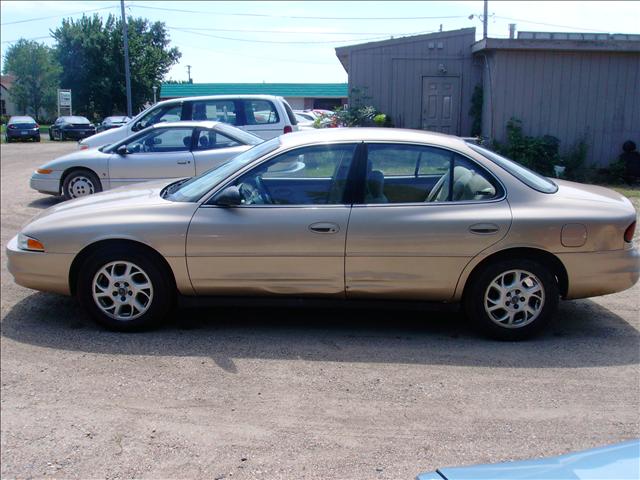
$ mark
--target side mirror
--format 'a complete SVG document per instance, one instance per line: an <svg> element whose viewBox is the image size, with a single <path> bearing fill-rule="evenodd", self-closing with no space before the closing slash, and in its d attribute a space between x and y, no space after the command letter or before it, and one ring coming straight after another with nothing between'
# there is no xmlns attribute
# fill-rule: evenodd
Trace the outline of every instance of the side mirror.
<svg viewBox="0 0 640 480"><path fill-rule="evenodd" d="M127 146L125 145L120 145L115 152L122 156L126 155L128 153Z"/></svg>
<svg viewBox="0 0 640 480"><path fill-rule="evenodd" d="M236 186L230 186L225 188L222 192L215 197L215 204L222 206L234 206L241 205L242 201L242 196L238 187Z"/></svg>
<svg viewBox="0 0 640 480"><path fill-rule="evenodd" d="M131 128L131 131L136 132L140 130L142 128L139 122L134 124L133 124Z"/></svg>

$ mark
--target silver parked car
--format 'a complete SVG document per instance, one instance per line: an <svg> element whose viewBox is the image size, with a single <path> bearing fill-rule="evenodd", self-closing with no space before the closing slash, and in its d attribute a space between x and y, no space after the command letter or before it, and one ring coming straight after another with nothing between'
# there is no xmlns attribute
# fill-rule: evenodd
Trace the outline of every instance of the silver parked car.
<svg viewBox="0 0 640 480"><path fill-rule="evenodd" d="M317 130L278 137L251 148L220 167L190 179L176 182L158 181L115 190L51 207L31 222L7 245L8 267L18 283L29 288L75 296L101 324L114 329L131 330L155 324L169 312L177 294L188 297L213 296L350 299L390 299L464 304L467 315L488 334L505 339L522 339L538 332L549 323L560 298L573 299L613 293L631 287L640 276L640 256L632 241L637 214L628 199L609 189L547 179L490 151L451 136L410 130L357 128Z"/></svg>
<svg viewBox="0 0 640 480"><path fill-rule="evenodd" d="M415 480L522 480L526 479L545 480L637 480L640 476L640 439L634 439L625 442L546 458L481 465L441 468L434 472L423 473L417 476Z"/></svg>
<svg viewBox="0 0 640 480"><path fill-rule="evenodd" d="M259 137L226 124L215 122L178 122L157 124L112 145L68 154L43 165L34 172L30 181L31 188L43 193L61 195L68 199L75 198L134 183L152 180L191 177L218 166L262 141Z"/></svg>
<svg viewBox="0 0 640 480"><path fill-rule="evenodd" d="M191 121L200 121L207 120L227 123L258 136L265 140L298 130L296 119L290 106L283 97L268 95L215 95L196 97L182 97L159 102L143 111L123 126L99 133L79 142L79 149L87 149L118 142L132 134L150 126L164 122Z"/></svg>

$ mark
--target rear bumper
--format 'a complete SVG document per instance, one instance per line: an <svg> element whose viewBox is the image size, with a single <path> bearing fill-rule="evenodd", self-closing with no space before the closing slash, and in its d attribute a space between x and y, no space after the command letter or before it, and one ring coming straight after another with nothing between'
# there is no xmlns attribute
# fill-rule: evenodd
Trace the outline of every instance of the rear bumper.
<svg viewBox="0 0 640 480"><path fill-rule="evenodd" d="M17 242L17 235L9 241L6 248L7 258L7 268L14 278L17 284L32 289L47 292L70 295L69 280L69 274L74 255L70 254L55 254L44 252L31 252L18 249Z"/></svg>
<svg viewBox="0 0 640 480"><path fill-rule="evenodd" d="M38 130L31 131L30 129L27 133L23 134L22 135L21 130L6 130L7 138L14 139L31 139L40 137L40 131Z"/></svg>
<svg viewBox="0 0 640 480"><path fill-rule="evenodd" d="M640 253L638 249L631 246L623 250L600 252L556 254L565 266L568 276L568 288L567 299L585 298L613 293L625 290L633 286L640 277Z"/></svg>

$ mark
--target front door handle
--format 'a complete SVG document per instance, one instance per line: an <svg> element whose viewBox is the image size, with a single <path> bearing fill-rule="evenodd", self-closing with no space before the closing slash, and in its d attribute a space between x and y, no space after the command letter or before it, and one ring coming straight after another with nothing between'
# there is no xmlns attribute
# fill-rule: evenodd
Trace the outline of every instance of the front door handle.
<svg viewBox="0 0 640 480"><path fill-rule="evenodd" d="M180 165L187 164L187 160L179 160L178 159L177 164L182 164Z"/></svg>
<svg viewBox="0 0 640 480"><path fill-rule="evenodd" d="M340 229L338 224L327 222L319 222L310 225L308 229L315 233L329 234L333 234L337 233Z"/></svg>
<svg viewBox="0 0 640 480"><path fill-rule="evenodd" d="M499 232L499 228L497 225L489 223L480 223L469 226L469 232L477 234L493 234Z"/></svg>

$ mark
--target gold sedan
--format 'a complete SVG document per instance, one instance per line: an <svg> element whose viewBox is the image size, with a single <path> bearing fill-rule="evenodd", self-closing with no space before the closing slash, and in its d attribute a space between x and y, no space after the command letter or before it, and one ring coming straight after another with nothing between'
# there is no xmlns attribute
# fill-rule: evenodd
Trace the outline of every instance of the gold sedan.
<svg viewBox="0 0 640 480"><path fill-rule="evenodd" d="M640 276L640 257L632 242L637 214L627 198L604 188L545 178L485 149L450 136L410 130L357 128L310 131L283 136L253 147L222 166L190 179L139 184L52 206L26 226L7 246L9 267L17 283L33 289L76 296L97 321L108 328L129 331L157 324L170 312L178 297L239 297L332 300L395 300L462 304L474 324L493 337L519 340L537 333L550 322L560 298L571 299L607 294L630 288Z"/></svg>

